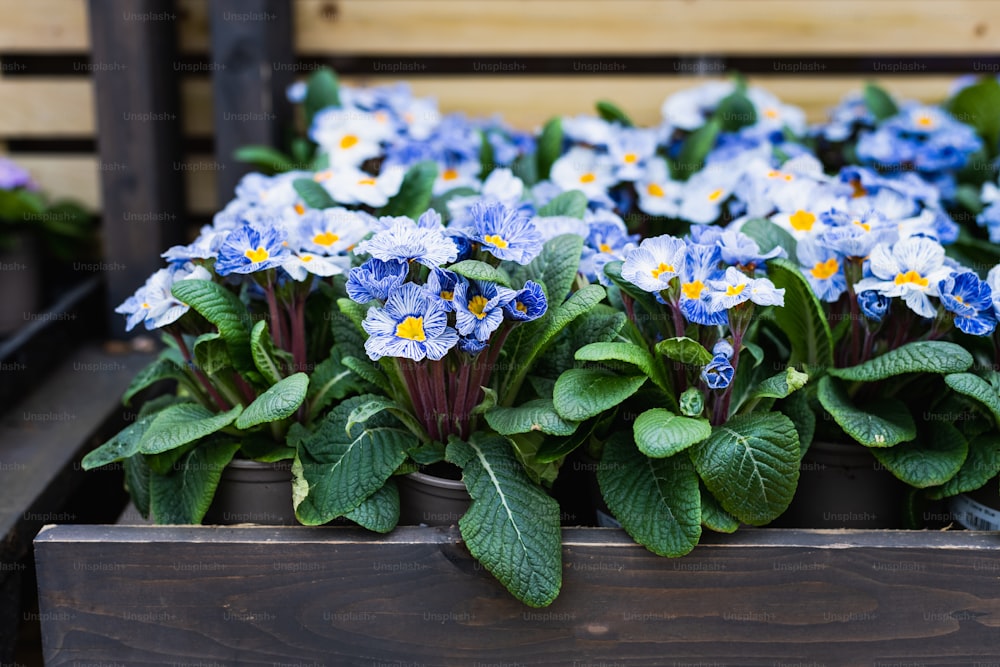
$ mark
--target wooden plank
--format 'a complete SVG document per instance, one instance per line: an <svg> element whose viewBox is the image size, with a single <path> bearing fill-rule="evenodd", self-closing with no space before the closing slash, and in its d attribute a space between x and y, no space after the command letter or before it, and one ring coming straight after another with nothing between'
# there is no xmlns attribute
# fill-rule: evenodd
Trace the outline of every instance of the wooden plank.
<svg viewBox="0 0 1000 667"><path fill-rule="evenodd" d="M214 112L214 134L216 161L225 167L217 172L217 186L220 200L229 201L241 176L253 170L252 166L234 161L233 154L240 147L253 144L276 146L283 144L292 121L292 107L285 92L294 79L290 69L275 67L277 63L293 63L292 30L292 10L285 0L211 0L210 7L212 28L211 61L214 68L212 77Z"/></svg>
<svg viewBox="0 0 1000 667"><path fill-rule="evenodd" d="M88 137L95 135L96 127L93 79L89 78L69 77L25 77L9 78L0 77L0 138L31 138ZM212 135L212 97L210 79L203 77L184 77L181 87L182 112L180 118L184 133L189 136L206 137ZM128 69L109 72L124 77Z"/></svg>
<svg viewBox="0 0 1000 667"><path fill-rule="evenodd" d="M174 12L172 0L91 0L90 22L94 62L129 63L125 71L95 70L94 77L101 164L122 164L125 169L101 171L103 212L103 259L123 267L118 279L108 282L108 319L114 325L113 307L123 302L151 273L162 266L161 251L185 239L183 175L173 165L181 162L178 79L173 65L176 61L174 24L170 21L129 21L130 13L150 16Z"/></svg>
<svg viewBox="0 0 1000 667"><path fill-rule="evenodd" d="M513 600L467 553L455 528L399 528L384 538L350 528L62 526L44 528L35 542L46 665L117 659L128 664L164 664L195 658L227 664L270 664L292 660L341 665L406 664L434 665L505 664L537 665L604 664L652 665L677 664L773 665L782 660L819 660L821 664L877 664L881 661L916 660L922 664L971 664L1000 654L997 535L969 532L747 530L733 536L712 536L682 560L660 558L633 543L621 530L565 529L563 593L550 608L534 611Z"/></svg>
<svg viewBox="0 0 1000 667"><path fill-rule="evenodd" d="M996 53L1000 31L1000 3L977 0L908 0L811 0L799 3L793 0L619 0L613 3L584 1L568 4L563 0L482 0L474 2L391 0L299 0L295 3L297 48L303 53L356 54L600 54L604 53L855 54L920 53L925 54Z"/></svg>
<svg viewBox="0 0 1000 667"><path fill-rule="evenodd" d="M0 15L3 19L0 23L0 52L84 52L89 50L90 42L87 26L87 6L85 0L34 0L27 2L16 0L0 0Z"/></svg>

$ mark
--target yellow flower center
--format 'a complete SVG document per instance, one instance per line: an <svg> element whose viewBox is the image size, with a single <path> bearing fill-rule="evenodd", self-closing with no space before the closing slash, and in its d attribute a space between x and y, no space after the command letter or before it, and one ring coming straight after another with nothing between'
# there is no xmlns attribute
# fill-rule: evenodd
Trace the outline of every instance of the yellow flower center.
<svg viewBox="0 0 1000 667"><path fill-rule="evenodd" d="M736 296L742 293L746 286L746 284L739 284L737 285L731 285L727 287L726 292L726 296Z"/></svg>
<svg viewBox="0 0 1000 667"><path fill-rule="evenodd" d="M313 181L320 182L328 180L333 177L333 172L329 170L318 172L313 176Z"/></svg>
<svg viewBox="0 0 1000 667"><path fill-rule="evenodd" d="M453 301L453 292L451 291L444 290L440 292L440 297L444 300L449 301Z"/></svg>
<svg viewBox="0 0 1000 667"><path fill-rule="evenodd" d="M297 203L294 205L294 209L298 215L304 215L304 214L306 210L302 203Z"/></svg>
<svg viewBox="0 0 1000 667"><path fill-rule="evenodd" d="M340 149L346 150L356 145L359 141L358 137L354 135L348 134L341 138L340 145Z"/></svg>
<svg viewBox="0 0 1000 667"><path fill-rule="evenodd" d="M518 311L523 313L527 313L528 308L527 307L524 303L520 302L516 302L515 307Z"/></svg>
<svg viewBox="0 0 1000 667"><path fill-rule="evenodd" d="M489 244L501 249L504 249L508 247L509 243L505 240L498 234L488 235L484 236L484 241Z"/></svg>
<svg viewBox="0 0 1000 667"><path fill-rule="evenodd" d="M145 302L141 304L141 308L145 309L149 309L150 307L148 303Z"/></svg>
<svg viewBox="0 0 1000 667"><path fill-rule="evenodd" d="M603 253L611 254L613 251L612 247L606 243L600 243L599 246L599 250Z"/></svg>
<svg viewBox="0 0 1000 667"><path fill-rule="evenodd" d="M790 216L790 223L793 229L800 231L810 231L812 228L816 220L816 215L808 211L802 210L800 209Z"/></svg>
<svg viewBox="0 0 1000 667"><path fill-rule="evenodd" d="M767 108L764 112L765 116L770 119L775 119L779 117L779 113L776 109L772 108Z"/></svg>
<svg viewBox="0 0 1000 667"><path fill-rule="evenodd" d="M685 296L690 299L699 299L705 287L704 283L701 280L691 282L682 284L682 291Z"/></svg>
<svg viewBox="0 0 1000 667"><path fill-rule="evenodd" d="M651 271L651 274L654 279L659 279L660 275L664 273L675 273L675 268L671 265L666 264L661 262L658 266Z"/></svg>
<svg viewBox="0 0 1000 667"><path fill-rule="evenodd" d="M372 186L376 185L376 179L372 178L366 178L358 181L358 185Z"/></svg>
<svg viewBox="0 0 1000 667"><path fill-rule="evenodd" d="M457 170L453 169L446 169L442 174L442 180L449 181L457 179L459 174L458 174Z"/></svg>
<svg viewBox="0 0 1000 667"><path fill-rule="evenodd" d="M708 195L709 201L715 202L721 197L723 193L723 189L717 189L713 191Z"/></svg>
<svg viewBox="0 0 1000 667"><path fill-rule="evenodd" d="M930 116L925 114L919 116L916 121L918 126L925 127L931 127L935 124L934 119Z"/></svg>
<svg viewBox="0 0 1000 667"><path fill-rule="evenodd" d="M377 111L374 115L375 119L378 123L383 124L388 121L388 115L383 111Z"/></svg>
<svg viewBox="0 0 1000 667"><path fill-rule="evenodd" d="M665 193L661 186L655 183L651 183L647 185L647 193L652 196L659 197L663 197Z"/></svg>
<svg viewBox="0 0 1000 667"><path fill-rule="evenodd" d="M867 195L868 193L866 189L861 184L860 180L855 179L849 182L852 187L852 198L859 198Z"/></svg>
<svg viewBox="0 0 1000 667"><path fill-rule="evenodd" d="M767 177L772 179L781 177L782 175L780 171L772 169L767 173Z"/></svg>
<svg viewBox="0 0 1000 667"><path fill-rule="evenodd" d="M957 295L953 295L954 300L958 302L960 304L965 304L963 298Z"/></svg>
<svg viewBox="0 0 1000 667"><path fill-rule="evenodd" d="M311 255L301 255L300 258L302 262L306 263L312 261L314 257Z"/></svg>
<svg viewBox="0 0 1000 667"><path fill-rule="evenodd" d="M596 176L593 172L588 172L581 175L578 182L585 183L591 183L596 180Z"/></svg>
<svg viewBox="0 0 1000 667"><path fill-rule="evenodd" d="M839 271L839 263L836 258L831 258L823 262L817 262L810 271L813 276L818 279L829 279Z"/></svg>
<svg viewBox="0 0 1000 667"><path fill-rule="evenodd" d="M863 223L859 220L853 220L852 224L859 226L867 232L871 232L871 227L870 223Z"/></svg>
<svg viewBox="0 0 1000 667"><path fill-rule="evenodd" d="M325 231L315 235L313 238L313 243L323 246L331 246L340 239L339 235L329 231Z"/></svg>
<svg viewBox="0 0 1000 667"><path fill-rule="evenodd" d="M624 162L628 164L633 164L637 162L638 158L637 154L632 152L624 154L623 158Z"/></svg>
<svg viewBox="0 0 1000 667"><path fill-rule="evenodd" d="M396 337L419 342L424 342L426 338L423 326L423 317L408 316L404 321L397 325L396 332Z"/></svg>
<svg viewBox="0 0 1000 667"><path fill-rule="evenodd" d="M485 317L487 313L483 311L488 303L488 299L483 296L479 295L472 298L469 302L469 311L481 320Z"/></svg>
<svg viewBox="0 0 1000 667"><path fill-rule="evenodd" d="M245 256L253 262L256 263L265 261L270 257L269 252L262 246L255 249L249 249L244 252Z"/></svg>
<svg viewBox="0 0 1000 667"><path fill-rule="evenodd" d="M929 283L928 279L923 277L913 269L904 273L899 273L895 278L895 284L899 285L906 284L911 284L916 285L922 288L927 287Z"/></svg>

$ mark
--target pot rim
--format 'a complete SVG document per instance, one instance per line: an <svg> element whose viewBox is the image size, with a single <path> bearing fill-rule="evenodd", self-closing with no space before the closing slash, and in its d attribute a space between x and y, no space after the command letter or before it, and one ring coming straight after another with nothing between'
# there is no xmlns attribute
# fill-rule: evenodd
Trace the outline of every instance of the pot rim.
<svg viewBox="0 0 1000 667"><path fill-rule="evenodd" d="M271 469L278 470L291 470L291 460L283 460L271 462L263 462L250 459L234 458L229 462L228 467L251 470Z"/></svg>
<svg viewBox="0 0 1000 667"><path fill-rule="evenodd" d="M467 487L463 481L434 476L419 471L405 474L405 476L412 479L417 482L425 484L434 487L458 491L466 491Z"/></svg>

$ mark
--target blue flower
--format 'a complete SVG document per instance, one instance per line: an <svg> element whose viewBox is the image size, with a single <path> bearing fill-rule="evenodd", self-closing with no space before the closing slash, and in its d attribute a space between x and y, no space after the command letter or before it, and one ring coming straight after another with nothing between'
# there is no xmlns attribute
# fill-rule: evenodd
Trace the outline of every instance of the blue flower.
<svg viewBox="0 0 1000 667"><path fill-rule="evenodd" d="M939 296L938 286L951 272L945 265L944 248L934 240L921 237L912 237L900 241L891 247L881 243L875 247L870 256L870 268L873 276L859 281L856 286L856 291L874 290L888 297L901 297L912 310L922 317L933 318L937 312L928 297Z"/></svg>
<svg viewBox="0 0 1000 667"><path fill-rule="evenodd" d="M1000 320L1000 264L989 270L986 281L991 290L993 308L995 316Z"/></svg>
<svg viewBox="0 0 1000 667"><path fill-rule="evenodd" d="M503 312L515 321L530 321L539 318L547 311L547 301L541 286L533 281L529 280L525 282L524 288L516 292L514 297L503 306Z"/></svg>
<svg viewBox="0 0 1000 667"><path fill-rule="evenodd" d="M474 356L489 346L488 341L478 341L475 337L463 336L459 338L457 346L462 351Z"/></svg>
<svg viewBox="0 0 1000 667"><path fill-rule="evenodd" d="M970 335L989 335L996 327L997 321L992 315L992 291L987 283L980 280L976 274L971 272L952 273L947 279L940 282L938 286L941 302L945 309L954 314L954 323L957 328Z"/></svg>
<svg viewBox="0 0 1000 667"><path fill-rule="evenodd" d="M728 359L722 355L716 355L711 362L704 367L701 372L701 378L707 385L710 389L724 389L729 386L733 379L735 370Z"/></svg>
<svg viewBox="0 0 1000 667"><path fill-rule="evenodd" d="M845 257L867 257L878 243L893 243L898 237L897 226L890 224L878 211L872 210L864 214L855 216L843 211L827 211L820 216L823 223L829 227L820 233L818 240L821 245Z"/></svg>
<svg viewBox="0 0 1000 667"><path fill-rule="evenodd" d="M810 236L797 243L797 255L802 271L817 297L821 300L828 302L836 302L847 288L846 279L843 269L841 256L828 246L820 242L817 236Z"/></svg>
<svg viewBox="0 0 1000 667"><path fill-rule="evenodd" d="M717 242L720 250L720 255L723 262L730 265L748 266L747 267L760 265L775 257L787 257L787 253L782 247L777 246L766 253L761 253L758 243L742 232L727 229L722 232Z"/></svg>
<svg viewBox="0 0 1000 667"><path fill-rule="evenodd" d="M371 359L376 361L385 356L402 357L417 361L425 359L440 360L458 342L458 333L447 325L449 315L439 304L428 298L422 287L413 283L406 283L393 292L385 302L385 306L370 308L362 325L369 336L365 343L365 349Z"/></svg>
<svg viewBox="0 0 1000 667"><path fill-rule="evenodd" d="M313 253L324 255L331 255L347 251L353 247L371 231L372 217L364 212L350 210L340 207L321 210L310 209L303 214L298 231L300 247Z"/></svg>
<svg viewBox="0 0 1000 667"><path fill-rule="evenodd" d="M476 281L470 284L458 283L455 288L453 301L456 317L456 327L459 333L465 336L471 335L480 341L486 341L495 330L502 324L504 317L503 307L513 300L516 294L513 290L484 281Z"/></svg>
<svg viewBox="0 0 1000 667"><path fill-rule="evenodd" d="M723 308L728 310L739 304L749 301L762 306L775 305L784 306L784 288L777 289L770 280L765 278L753 279L734 267L728 267L722 280L711 280L708 285L711 290L709 294L714 306Z"/></svg>
<svg viewBox="0 0 1000 667"><path fill-rule="evenodd" d="M275 227L263 228L248 224L234 230L227 235L218 251L218 258L214 267L216 273L220 276L225 276L231 273L247 274L265 270L282 265L289 254L289 248L285 245L286 235L283 229Z"/></svg>
<svg viewBox="0 0 1000 667"><path fill-rule="evenodd" d="M480 201L472 205L470 212L473 223L472 238L481 244L484 248L500 260L510 260L523 265L532 261L541 251L543 245L541 236L527 215L518 209L510 208L498 201Z"/></svg>
<svg viewBox="0 0 1000 667"><path fill-rule="evenodd" d="M858 304L865 317L875 322L880 322L885 316L890 308L891 302L890 298L874 290L866 290L858 293Z"/></svg>
<svg viewBox="0 0 1000 667"><path fill-rule="evenodd" d="M668 288L672 279L677 276L684 267L687 247L683 240L667 235L644 239L638 247L629 252L622 266L622 277L647 292L657 293Z"/></svg>
<svg viewBox="0 0 1000 667"><path fill-rule="evenodd" d="M731 343L727 339L723 338L716 342L711 351L715 358L722 357L728 360L731 360L734 354L734 349Z"/></svg>
<svg viewBox="0 0 1000 667"><path fill-rule="evenodd" d="M444 234L442 229L426 228L419 227L411 219L396 220L388 229L377 233L369 239L358 244L355 251L360 254L369 254L384 261L415 261L431 268L453 261L457 258L458 250L453 240Z"/></svg>
<svg viewBox="0 0 1000 667"><path fill-rule="evenodd" d="M363 304L373 300L385 302L390 293L400 287L405 281L408 271L407 263L395 260L386 262L373 257L360 266L350 270L346 284L346 290L349 297L356 302Z"/></svg>
<svg viewBox="0 0 1000 667"><path fill-rule="evenodd" d="M453 299L456 286L461 282L466 282L459 275L445 269L435 268L429 273L425 287L431 299L438 301L447 312L451 312L455 311Z"/></svg>
<svg viewBox="0 0 1000 667"><path fill-rule="evenodd" d="M191 279L211 281L211 274L203 267L189 262L161 269L152 274L143 286L116 308L115 312L127 316L126 331L130 331L140 323L144 323L146 329L151 330L165 326L176 321L189 310L189 306L176 299L171 292L172 285L178 281Z"/></svg>
<svg viewBox="0 0 1000 667"><path fill-rule="evenodd" d="M986 227L991 243L1000 243L1000 201L995 201L981 211L977 216L977 224Z"/></svg>
<svg viewBox="0 0 1000 667"><path fill-rule="evenodd" d="M701 325L724 325L729 321L726 310L712 303L707 285L710 281L722 279L724 273L719 267L721 259L718 246L693 243L689 243L685 265L681 277L681 293L680 304L681 312L688 321Z"/></svg>

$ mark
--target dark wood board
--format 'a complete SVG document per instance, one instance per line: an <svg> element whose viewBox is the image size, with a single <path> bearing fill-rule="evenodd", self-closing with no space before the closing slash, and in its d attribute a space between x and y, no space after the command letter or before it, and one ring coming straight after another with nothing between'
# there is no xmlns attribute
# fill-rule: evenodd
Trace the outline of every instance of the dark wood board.
<svg viewBox="0 0 1000 667"><path fill-rule="evenodd" d="M57 526L42 530L35 542L46 665L115 661L131 665L173 664L310 665L505 665L649 665L987 665L1000 657L1000 535L980 532L747 530L731 536L710 535L693 553L679 560L656 557L616 529L574 528L564 529L564 579L562 595L547 609L528 609L513 598L467 554L456 528L401 527L384 538L351 528Z"/></svg>

